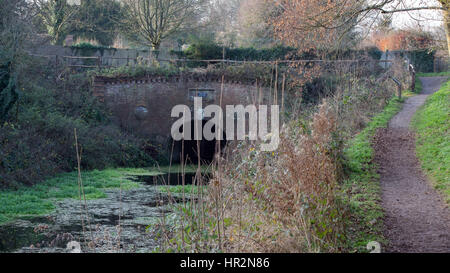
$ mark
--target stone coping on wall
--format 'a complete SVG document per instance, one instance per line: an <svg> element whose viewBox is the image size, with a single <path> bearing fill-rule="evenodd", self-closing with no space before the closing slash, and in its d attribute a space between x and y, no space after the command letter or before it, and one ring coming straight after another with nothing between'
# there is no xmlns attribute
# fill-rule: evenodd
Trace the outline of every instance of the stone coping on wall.
<svg viewBox="0 0 450 273"><path fill-rule="evenodd" d="M100 101L104 102L105 93L108 86L131 84L136 84L169 83L185 83L189 82L202 83L222 83L222 76L218 74L208 73L183 73L179 74L171 75L168 76L156 75L134 76L136 77L126 76L113 77L103 76L94 76L92 84L93 92L94 96L98 97ZM255 86L257 81L256 79L249 79L233 77L234 76L223 76L223 84L231 84Z"/></svg>
<svg viewBox="0 0 450 273"><path fill-rule="evenodd" d="M160 75L131 76L120 76L116 77L100 76L94 76L94 83L102 83L106 85L127 84L136 84L159 83L166 83L189 82L222 82L222 76L217 74L209 73L183 73L181 74L164 76ZM256 84L257 80L255 79L248 79L241 77L225 75L223 78L224 84L237 84L252 85Z"/></svg>

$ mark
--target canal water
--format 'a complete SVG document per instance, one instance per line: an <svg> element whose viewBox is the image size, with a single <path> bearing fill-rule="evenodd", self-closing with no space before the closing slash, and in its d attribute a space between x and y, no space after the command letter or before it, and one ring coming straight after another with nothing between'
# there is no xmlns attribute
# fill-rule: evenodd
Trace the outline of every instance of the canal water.
<svg viewBox="0 0 450 273"><path fill-rule="evenodd" d="M159 246L156 237L147 227L159 223L161 218L171 213L173 204L181 202L182 198L176 195L161 192L158 186L165 185L181 185L183 176L179 174L163 174L156 176L134 176L133 180L141 182L141 187L132 190L122 191L116 189L106 191L107 197L102 199L87 201L88 217L79 200L67 199L56 203L56 210L49 215L37 217L26 217L4 225L0 225L0 252L39 253L62 253L70 251L66 248L68 243L73 241L80 242L83 252L131 252L135 253L144 252L152 252ZM184 177L186 184L192 184L195 178L195 173L187 173ZM207 181L208 176L204 176L202 181ZM191 200L188 194L185 200Z"/></svg>

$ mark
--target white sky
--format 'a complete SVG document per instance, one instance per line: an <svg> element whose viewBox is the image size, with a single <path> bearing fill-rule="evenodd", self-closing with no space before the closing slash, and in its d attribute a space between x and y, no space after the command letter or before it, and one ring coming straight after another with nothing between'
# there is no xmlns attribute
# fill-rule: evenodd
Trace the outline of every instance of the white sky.
<svg viewBox="0 0 450 273"><path fill-rule="evenodd" d="M425 30L432 30L438 27L442 27L442 12L437 10L418 10L420 11L415 11L394 13L392 16L392 24L394 28L404 28L419 27ZM409 8L413 7L434 6L440 6L437 0L397 0L395 6L398 8ZM71 4L80 4L80 0L67 0Z"/></svg>
<svg viewBox="0 0 450 273"><path fill-rule="evenodd" d="M416 27L419 25L425 29L430 29L442 26L442 12L437 10L418 10L420 11L402 12L393 14L393 25L395 28ZM401 0L400 6L397 8L402 8L406 7L409 8L413 7L434 6L440 6L436 0Z"/></svg>

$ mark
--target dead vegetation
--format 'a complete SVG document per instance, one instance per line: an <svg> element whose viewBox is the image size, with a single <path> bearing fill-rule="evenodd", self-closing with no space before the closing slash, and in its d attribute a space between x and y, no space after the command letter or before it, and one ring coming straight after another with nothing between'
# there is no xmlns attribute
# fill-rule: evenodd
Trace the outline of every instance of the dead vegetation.
<svg viewBox="0 0 450 273"><path fill-rule="evenodd" d="M393 66L379 75L365 78L358 77L369 67L360 66L361 71L350 70L351 66L341 66L338 83L329 87L333 92L319 105L303 109L299 106L291 107L280 133L281 143L277 152L263 152L260 148L261 143L249 142L242 142L230 145L225 153L219 154L214 165L215 169L213 177L205 192L199 191L198 202L175 206L175 213L169 225L165 218L164 228L159 227L161 243L159 251L168 252L274 252L278 253L321 252L340 252L348 250L346 224L349 218L348 193L342 189L341 184L346 177L347 163L343 153L346 141L360 131L375 114L381 111L396 92L396 86L387 78L394 73L407 73L406 66Z"/></svg>

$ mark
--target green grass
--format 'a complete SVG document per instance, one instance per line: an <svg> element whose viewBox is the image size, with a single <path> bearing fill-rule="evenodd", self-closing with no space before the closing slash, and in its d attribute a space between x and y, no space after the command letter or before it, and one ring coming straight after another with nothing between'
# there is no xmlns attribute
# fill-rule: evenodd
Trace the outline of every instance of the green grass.
<svg viewBox="0 0 450 273"><path fill-rule="evenodd" d="M404 98L408 98L416 95L416 93L414 92L409 91L411 90L406 90L402 92L402 103Z"/></svg>
<svg viewBox="0 0 450 273"><path fill-rule="evenodd" d="M162 192L176 194L182 194L183 192L186 194L198 194L199 192L199 187L197 186L189 185L185 185L184 187L181 185L177 186L161 186L157 188ZM205 186L202 187L204 194L206 191L207 187Z"/></svg>
<svg viewBox="0 0 450 273"><path fill-rule="evenodd" d="M77 172L61 174L31 187L22 187L17 190L8 190L0 191L0 224L24 217L45 215L51 212L55 209L55 201L66 199L79 199L78 176ZM168 172L177 173L181 170L181 165L173 165L172 167L166 166L147 168L127 168L82 172L82 176L85 195L88 200L97 199L106 197L105 190L110 189L119 189L122 182L122 189L127 190L139 187L140 183L134 182L131 178L134 176L157 176ZM195 172L198 167L189 165L184 168L186 173ZM182 192L182 188L175 187L164 189L162 191ZM191 193L189 186L186 186L185 193ZM208 167L204 166L202 172L208 171Z"/></svg>
<svg viewBox="0 0 450 273"><path fill-rule="evenodd" d="M420 79L420 77L439 77L446 76L450 77L450 71L446 71L448 72L432 73L417 73L416 76L416 85L415 93L419 94L422 93L423 88L422 83Z"/></svg>
<svg viewBox="0 0 450 273"><path fill-rule="evenodd" d="M415 115L412 125L418 135L416 152L423 168L432 181L435 188L443 194L447 203L450 203L450 113L450 81L447 81L438 92L429 97L426 103Z"/></svg>
<svg viewBox="0 0 450 273"><path fill-rule="evenodd" d="M344 152L346 159L346 166L349 173L348 177L343 184L343 190L348 193L349 197L348 204L350 211L350 217L348 225L348 246L350 251L361 252L367 252L366 247L369 242L374 241L382 243L386 240L382 237L383 219L383 210L381 206L381 190L379 182L379 177L376 172L376 167L373 163L374 153L372 146L372 140L378 128L385 128L392 117L401 110L402 102L396 98L393 98L382 112L374 117L364 130L349 142Z"/></svg>
<svg viewBox="0 0 450 273"><path fill-rule="evenodd" d="M414 92L417 94L421 94L423 89L422 81L420 80L419 76L416 76L416 81L415 88Z"/></svg>
<svg viewBox="0 0 450 273"><path fill-rule="evenodd" d="M417 73L416 76L419 77L433 77L446 76L450 76L450 71L444 71L446 72L432 73Z"/></svg>
<svg viewBox="0 0 450 273"><path fill-rule="evenodd" d="M22 217L44 215L51 212L55 207L54 202L63 199L74 199L79 198L79 192L77 176L77 172L62 174L31 187L22 187L17 190L8 190L0 191L0 223L7 222ZM107 197L104 190L120 188L121 181L123 190L139 187L139 184L128 179L129 172L144 172L147 170L141 169L115 169L113 170L95 171L83 172L82 176L85 194L87 199L95 199Z"/></svg>

